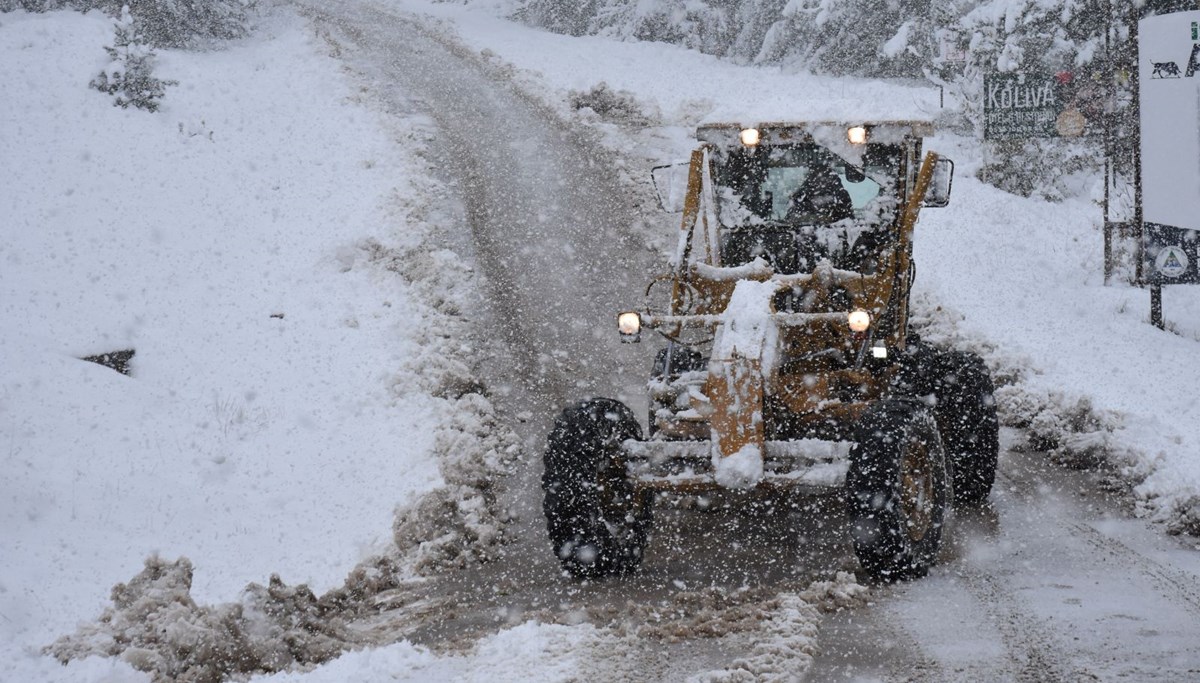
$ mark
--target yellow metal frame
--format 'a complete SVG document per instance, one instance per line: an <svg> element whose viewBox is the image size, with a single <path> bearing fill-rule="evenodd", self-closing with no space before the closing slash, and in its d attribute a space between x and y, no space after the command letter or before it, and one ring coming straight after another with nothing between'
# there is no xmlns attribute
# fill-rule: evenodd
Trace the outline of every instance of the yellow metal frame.
<svg viewBox="0 0 1200 683"><path fill-rule="evenodd" d="M684 247L675 268L670 321L649 319L650 326L671 327L675 332L687 325L709 327L714 333L740 279L778 282L781 289L802 283L817 310L824 310L835 284L850 294L855 306L869 311L874 324L888 314L894 316L891 337L881 340L894 349L904 349L908 316L906 301L909 294L913 233L939 157L933 152L926 153L910 190L901 182L895 191L907 194L895 230L895 245L882 256L876 274L848 279L800 275L776 275L769 267L738 270L738 277L723 277L719 269L719 245L712 243L709 212L705 210L710 145L704 145L692 152L681 228ZM870 402L881 397L892 379L893 368L882 371L865 368L829 369L764 376L763 359L735 353L729 358L710 358L708 379L703 389L713 408L708 420L713 442L722 456L734 455L750 444L762 447L767 436L765 408L768 397L791 413L790 419L801 421L856 421ZM852 339L844 319L828 315L801 316L778 314L780 345L799 356L829 348ZM856 400L846 402L835 397L846 392L857 394ZM907 150L919 149L919 138L914 138ZM694 295L685 298L684 288L690 288ZM868 338L856 338L856 342L865 346ZM692 303L694 310L684 311L685 303ZM698 252L704 255L701 262L692 257Z"/></svg>

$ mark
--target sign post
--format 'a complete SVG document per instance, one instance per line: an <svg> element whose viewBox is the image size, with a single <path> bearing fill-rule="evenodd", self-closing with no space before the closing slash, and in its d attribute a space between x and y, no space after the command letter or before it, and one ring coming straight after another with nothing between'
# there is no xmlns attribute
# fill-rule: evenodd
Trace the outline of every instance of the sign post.
<svg viewBox="0 0 1200 683"><path fill-rule="evenodd" d="M1171 284L1200 284L1200 124L1200 10L1152 16L1141 20L1138 27L1138 75L1139 79L1142 257L1143 280L1151 286L1151 322L1162 329L1161 286Z"/></svg>

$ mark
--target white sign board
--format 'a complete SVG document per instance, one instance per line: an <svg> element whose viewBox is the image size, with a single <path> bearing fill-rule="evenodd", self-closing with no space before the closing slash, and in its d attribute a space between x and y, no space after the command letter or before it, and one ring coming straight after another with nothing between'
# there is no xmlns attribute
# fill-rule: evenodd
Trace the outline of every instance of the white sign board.
<svg viewBox="0 0 1200 683"><path fill-rule="evenodd" d="M1200 10L1148 17L1139 23L1139 60L1143 205L1144 221L1186 230L1200 230Z"/></svg>

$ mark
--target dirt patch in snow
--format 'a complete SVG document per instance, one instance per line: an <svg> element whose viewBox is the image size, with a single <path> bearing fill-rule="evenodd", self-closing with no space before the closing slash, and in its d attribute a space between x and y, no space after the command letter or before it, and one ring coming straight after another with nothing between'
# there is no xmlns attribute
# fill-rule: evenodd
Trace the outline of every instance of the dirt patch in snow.
<svg viewBox="0 0 1200 683"><path fill-rule="evenodd" d="M840 571L833 580L815 582L800 593L781 591L779 586L744 587L732 590L719 587L708 587L696 590L683 590L673 594L669 600L658 604L627 603L623 608L601 606L591 609L594 623L608 622L615 632L670 642L675 642L695 638L718 637L761 629L792 597L798 599L817 613L853 608L865 604L871 590L857 582L852 574Z"/></svg>

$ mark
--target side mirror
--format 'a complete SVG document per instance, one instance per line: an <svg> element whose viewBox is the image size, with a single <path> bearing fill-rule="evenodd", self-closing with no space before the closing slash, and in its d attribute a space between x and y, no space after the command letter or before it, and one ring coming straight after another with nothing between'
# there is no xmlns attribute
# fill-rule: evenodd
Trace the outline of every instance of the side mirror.
<svg viewBox="0 0 1200 683"><path fill-rule="evenodd" d="M924 201L924 207L940 208L949 205L953 178L954 162L948 158L940 157L935 162L932 179Z"/></svg>
<svg viewBox="0 0 1200 683"><path fill-rule="evenodd" d="M679 213L683 211L687 188L690 163L684 162L657 166L651 169L652 179L657 193L660 206L663 210L669 213Z"/></svg>

